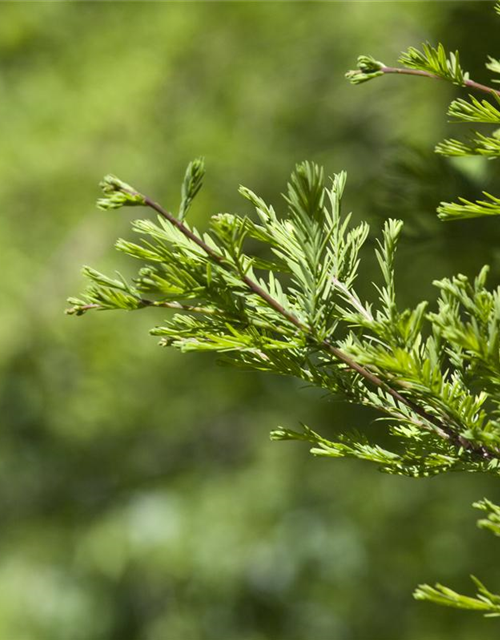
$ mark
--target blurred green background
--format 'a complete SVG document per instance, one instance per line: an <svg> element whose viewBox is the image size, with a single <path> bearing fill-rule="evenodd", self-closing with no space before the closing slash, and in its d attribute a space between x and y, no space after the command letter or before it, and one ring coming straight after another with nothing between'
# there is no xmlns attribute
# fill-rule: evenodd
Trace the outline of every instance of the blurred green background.
<svg viewBox="0 0 500 640"><path fill-rule="evenodd" d="M158 348L146 330L160 322L164 312L96 314L77 319L64 316L65 298L82 290L81 264L126 272L133 266L111 248L117 236L129 236L129 223L137 210L103 214L93 208L102 174L113 172L170 207L176 207L183 170L190 159L203 154L209 167L206 186L192 215L201 228L210 214L247 207L235 191L241 182L277 204L293 164L306 158L324 164L328 173L348 169L347 201L357 217L369 220L375 235L387 215L402 217L407 224L397 266L403 303L434 295L431 280L459 271L473 275L485 261L492 264L494 285L500 277L498 221L438 224L434 210L440 199L476 194L495 179L494 166L483 161L451 163L433 156L433 145L450 130L444 111L455 89L444 84L390 77L354 88L342 78L361 52L392 63L403 48L426 41L460 49L464 65L478 81L485 81L484 58L498 53L498 25L489 2L212 3L1 3L0 8L0 378L0 639L15 640L462 640L498 638L498 622L413 601L410 594L418 582L438 580L467 591L471 570L498 590L498 542L476 528L471 502L484 496L499 501L498 482L486 477L459 475L419 481L385 476L368 464L316 460L298 443L270 443L267 433L278 424L295 428L300 420L327 436L346 426L363 429L375 440L384 441L384 425L371 424L367 414L331 401L293 381L221 368L211 356L180 354ZM365 257L363 291L373 296L371 248Z"/></svg>

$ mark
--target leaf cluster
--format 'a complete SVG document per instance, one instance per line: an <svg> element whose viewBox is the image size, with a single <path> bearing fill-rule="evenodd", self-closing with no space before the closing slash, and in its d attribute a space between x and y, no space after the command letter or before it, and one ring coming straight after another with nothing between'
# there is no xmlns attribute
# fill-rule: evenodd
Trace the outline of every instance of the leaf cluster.
<svg viewBox="0 0 500 640"><path fill-rule="evenodd" d="M460 86L465 86L465 82L469 79L469 74L463 70L460 64L458 51L447 53L444 47L440 42L436 48L427 43L422 45L422 51L415 48L411 47L405 52L401 54L399 60L406 68L426 72L435 76L449 81Z"/></svg>

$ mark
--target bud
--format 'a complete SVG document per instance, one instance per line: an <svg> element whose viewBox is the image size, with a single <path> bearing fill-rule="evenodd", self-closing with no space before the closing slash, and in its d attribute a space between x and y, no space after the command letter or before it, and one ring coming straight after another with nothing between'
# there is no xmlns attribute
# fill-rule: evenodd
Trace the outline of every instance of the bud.
<svg viewBox="0 0 500 640"><path fill-rule="evenodd" d="M345 77L353 84L360 84L378 76L384 75L382 70L385 65L381 62L376 60L371 56L362 55L358 57L357 64L358 62L358 69L347 72Z"/></svg>
<svg viewBox="0 0 500 640"><path fill-rule="evenodd" d="M97 207L103 210L113 209L117 209L123 206L142 206L146 204L144 196L135 190L130 186L113 175L108 175L100 182L100 186L105 196L97 200Z"/></svg>

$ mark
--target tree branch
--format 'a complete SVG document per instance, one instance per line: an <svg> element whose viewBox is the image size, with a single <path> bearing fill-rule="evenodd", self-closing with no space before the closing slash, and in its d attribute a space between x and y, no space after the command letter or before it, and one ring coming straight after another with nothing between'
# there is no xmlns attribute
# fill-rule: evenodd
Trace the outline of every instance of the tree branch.
<svg viewBox="0 0 500 640"><path fill-rule="evenodd" d="M456 446L462 448L483 459L488 460L497 458L500 453L493 452L484 446L472 443L456 433L453 428L444 424L437 418L415 403L404 396L368 369L360 365L340 349L325 339L317 339L310 327L306 326L293 314L288 311L259 285L245 274L239 274L242 280L252 292L265 301L268 305L302 332L309 336L321 349L329 353L353 371L357 373L375 387L380 388L387 392L393 399L409 408L431 425L435 433L442 438L447 440ZM135 196L140 195L146 205L178 229L185 236L205 252L217 265L228 271L235 271L234 265L223 256L213 249L172 214L148 197L133 191L129 191L130 195Z"/></svg>

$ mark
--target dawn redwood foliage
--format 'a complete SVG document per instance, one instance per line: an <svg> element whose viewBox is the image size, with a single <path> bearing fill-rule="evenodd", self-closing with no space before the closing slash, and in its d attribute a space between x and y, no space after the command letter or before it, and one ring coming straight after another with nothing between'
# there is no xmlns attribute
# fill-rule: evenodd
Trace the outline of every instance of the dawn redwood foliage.
<svg viewBox="0 0 500 640"><path fill-rule="evenodd" d="M334 458L350 457L373 462L384 472L420 478L455 471L481 472L500 475L500 290L487 287L488 266L472 280L460 274L434 282L440 294L433 309L424 300L413 308L400 308L395 281L395 255L403 222L389 218L380 232L375 251L380 270L373 299L363 300L356 290L356 278L361 268L359 253L370 232L367 223L353 225L341 206L346 180L345 172L326 180L322 168L307 162L298 165L286 187L284 211L278 211L244 186L239 192L256 209L253 217L221 213L211 217L209 230L201 233L185 220L204 177L204 162L199 158L188 165L176 214L112 175L103 178L100 209L141 206L155 214L154 219L136 220L132 226L140 239L136 242L120 239L115 248L140 261L137 276L129 283L123 277L111 278L91 268L83 268L90 285L81 298L71 298L69 313L80 315L90 310L134 310L156 307L175 310L173 316L150 332L160 338L160 344L186 351L215 351L232 365L296 377L350 403L369 407L379 412L396 444L391 451L367 440L364 435L350 431L332 442L303 424L299 431L279 427L270 436L275 440L301 440L310 443L313 455ZM391 73L446 80L483 96L470 95L452 101L448 113L456 122L500 124L500 90L476 82L461 68L458 52L448 54L442 45L409 50L400 57L401 67L389 67L369 55L358 58L358 69L346 75L355 85ZM480 611L487 615L500 615L500 599L476 579L476 597L463 596L442 585L419 585L414 597L454 607ZM492 159L500 156L500 128L488 135L478 132L465 142L449 138L437 145L436 152L445 156L483 156ZM446 221L489 215L500 215L500 197L484 192L484 199L440 203L438 216ZM478 524L500 536L500 508L486 499L474 505L487 514ZM500 61L490 57L486 67L500 75Z"/></svg>

